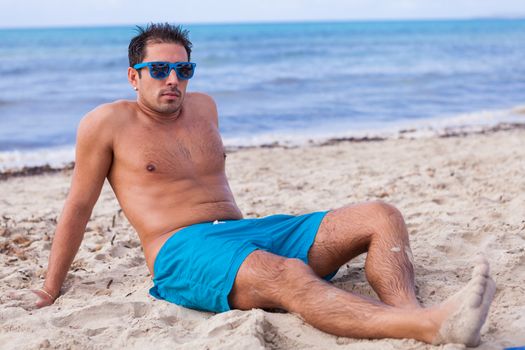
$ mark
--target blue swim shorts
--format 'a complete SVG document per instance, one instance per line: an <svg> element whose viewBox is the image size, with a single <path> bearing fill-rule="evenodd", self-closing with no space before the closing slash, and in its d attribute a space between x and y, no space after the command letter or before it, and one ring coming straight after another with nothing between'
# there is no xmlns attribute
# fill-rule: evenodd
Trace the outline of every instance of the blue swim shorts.
<svg viewBox="0 0 525 350"><path fill-rule="evenodd" d="M150 290L150 295L188 308L216 312L230 311L228 296L233 286L236 275L242 263L249 254L258 249L264 250L283 257L297 258L308 264L308 252L313 243L321 222L327 212L316 212L299 216L285 215L275 215L257 219L226 220L224 221L199 223L182 229L170 237L161 248L154 263L154 285ZM329 280L335 272L324 278Z"/></svg>

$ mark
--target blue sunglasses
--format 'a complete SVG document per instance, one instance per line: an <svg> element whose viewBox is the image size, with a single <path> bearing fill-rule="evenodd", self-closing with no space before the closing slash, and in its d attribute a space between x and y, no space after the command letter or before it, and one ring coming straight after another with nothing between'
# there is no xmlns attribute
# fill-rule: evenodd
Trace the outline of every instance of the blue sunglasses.
<svg viewBox="0 0 525 350"><path fill-rule="evenodd" d="M175 70L178 79L183 80L187 80L193 77L195 70L196 64L191 62L177 62L173 63L160 61L158 62L145 62L134 65L133 68L138 70L147 66L149 68L150 76L155 79L160 80L166 79L169 75L172 69Z"/></svg>

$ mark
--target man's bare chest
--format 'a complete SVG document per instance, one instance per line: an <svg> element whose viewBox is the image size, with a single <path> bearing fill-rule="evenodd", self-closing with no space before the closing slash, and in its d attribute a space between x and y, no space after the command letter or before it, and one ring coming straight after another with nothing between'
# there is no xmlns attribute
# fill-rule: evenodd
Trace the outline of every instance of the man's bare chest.
<svg viewBox="0 0 525 350"><path fill-rule="evenodd" d="M224 170L224 160L225 156L224 149L218 130L214 125L199 125L199 127L192 127L171 132L162 130L140 128L127 130L124 135L119 135L117 143L114 147L114 156L115 166L134 172L162 176L167 176L175 178L182 178L203 176Z"/></svg>

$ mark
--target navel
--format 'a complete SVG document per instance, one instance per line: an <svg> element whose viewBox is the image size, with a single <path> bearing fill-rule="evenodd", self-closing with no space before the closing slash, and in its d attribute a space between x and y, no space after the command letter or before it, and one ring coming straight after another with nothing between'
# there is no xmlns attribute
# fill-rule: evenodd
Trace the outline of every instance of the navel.
<svg viewBox="0 0 525 350"><path fill-rule="evenodd" d="M156 170L156 166L154 164L150 163L146 166L146 170L149 172L152 172Z"/></svg>

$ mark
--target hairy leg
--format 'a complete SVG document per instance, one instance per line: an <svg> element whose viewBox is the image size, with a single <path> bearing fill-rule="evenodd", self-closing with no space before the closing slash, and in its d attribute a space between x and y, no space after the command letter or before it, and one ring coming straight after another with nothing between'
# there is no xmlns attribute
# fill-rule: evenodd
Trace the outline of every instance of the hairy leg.
<svg viewBox="0 0 525 350"><path fill-rule="evenodd" d="M442 304L431 308L418 308L408 309L395 307L341 290L320 279L310 266L296 259L287 259L262 251L255 251L246 258L238 272L229 300L231 307L241 309L278 307L298 314L314 327L334 335L358 338L410 338L437 344L453 342L476 346L479 341L479 331L486 317L494 292L493 282L488 275L488 263L479 264L474 270L473 278L465 288Z"/></svg>
<svg viewBox="0 0 525 350"><path fill-rule="evenodd" d="M363 253L368 252L365 265L366 276L370 284L381 300L388 305L409 308L420 307L415 295L414 272L407 230L401 213L392 206L382 202L370 202L345 207L329 212L323 220L321 224L314 243L309 252L309 264L318 275L325 275L335 270L348 261Z"/></svg>

